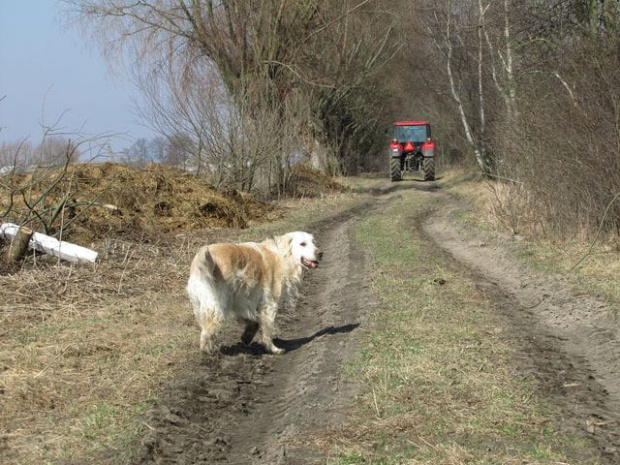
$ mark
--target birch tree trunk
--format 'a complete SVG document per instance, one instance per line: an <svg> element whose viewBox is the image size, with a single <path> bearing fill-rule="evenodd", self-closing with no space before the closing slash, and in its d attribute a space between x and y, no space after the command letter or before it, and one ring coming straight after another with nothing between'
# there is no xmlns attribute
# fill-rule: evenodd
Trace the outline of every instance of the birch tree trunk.
<svg viewBox="0 0 620 465"><path fill-rule="evenodd" d="M464 109L463 103L458 91L452 67L453 54L452 35L452 21L451 16L452 2L449 0L447 16L445 40L447 51L445 55L446 61L446 70L449 82L450 90L452 96L457 106L460 118L468 143L473 150L476 162L481 171L487 175L488 171L484 158L474 137Z"/></svg>
<svg viewBox="0 0 620 465"><path fill-rule="evenodd" d="M507 111L508 120L513 122L517 115L516 94L517 89L513 66L513 59L512 40L510 30L510 18L509 14L510 0L504 0L503 4L504 8L504 36L505 44L506 62L505 69L508 88Z"/></svg>
<svg viewBox="0 0 620 465"><path fill-rule="evenodd" d="M510 0L503 0L503 29L502 33L503 39L503 50L499 48L495 49L489 36L488 28L484 27L484 36L489 51L490 57L489 61L493 80L496 88L504 103L506 112L506 119L509 125L514 121L518 113L516 104L517 88L513 66L513 54L510 19L509 13L510 7ZM501 77L498 73L498 66L501 71ZM498 56L499 65L495 63Z"/></svg>
<svg viewBox="0 0 620 465"><path fill-rule="evenodd" d="M483 30L485 32L484 15L489 6L483 9L482 0L478 0L479 13L478 36L478 89L479 111L480 125L478 145L479 144L480 157L485 165L484 171L487 172L489 170L485 143L486 145L486 124L485 105L483 79Z"/></svg>

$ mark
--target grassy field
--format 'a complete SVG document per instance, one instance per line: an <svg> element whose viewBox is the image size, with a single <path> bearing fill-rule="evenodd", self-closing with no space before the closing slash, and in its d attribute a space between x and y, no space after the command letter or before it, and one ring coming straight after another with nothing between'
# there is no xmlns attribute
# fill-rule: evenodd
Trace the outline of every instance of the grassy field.
<svg viewBox="0 0 620 465"><path fill-rule="evenodd" d="M537 394L535 381L513 375L513 349L491 303L475 287L468 277L455 271L445 258L422 241L413 227L415 216L427 207L429 195L415 191L403 191L401 198L379 214L363 221L356 232L359 244L371 253L373 290L378 300L360 346L358 355L347 367L348 378L362 385L362 391L353 404L349 422L343 428L316 436L312 440L329 452L328 465L367 464L561 464L568 463L595 464L599 462L588 442L561 426L558 412Z"/></svg>

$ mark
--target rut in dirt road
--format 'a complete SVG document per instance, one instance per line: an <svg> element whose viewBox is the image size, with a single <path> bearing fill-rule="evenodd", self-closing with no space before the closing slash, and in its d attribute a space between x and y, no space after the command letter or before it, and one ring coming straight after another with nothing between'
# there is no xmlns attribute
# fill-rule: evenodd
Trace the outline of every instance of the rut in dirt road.
<svg viewBox="0 0 620 465"><path fill-rule="evenodd" d="M299 301L294 309L282 311L277 320L281 336L275 343L288 351L282 355L267 355L256 343L248 347L237 341L241 330L232 324L220 337L221 352L211 357L197 353L188 355L188 365L167 390L162 400L146 419L151 432L143 439L138 463L145 464L306 464L312 462L312 453L294 446L296 437L307 431L319 431L338 424L343 418L344 402L352 388L342 381L343 363L355 353L356 330L365 316L369 299L365 290L364 254L354 246L354 228L358 214L369 209L367 205L337 218L322 223L312 230L325 254L324 259L319 269L306 274Z"/></svg>
<svg viewBox="0 0 620 465"><path fill-rule="evenodd" d="M620 463L620 333L612 307L589 296L577 296L566 276L537 274L515 258L511 251L509 237L477 231L474 238L460 225L451 218L452 213L461 209L456 200L437 192L433 211L422 224L420 232L459 263L459 268L466 267L479 288L493 301L499 314L505 319L512 340L517 345L520 355L518 376L535 376L540 382L543 396L560 407L566 418L575 428L587 431L595 440L604 456L613 464Z"/></svg>
<svg viewBox="0 0 620 465"><path fill-rule="evenodd" d="M260 396L265 401L252 413L252 418L231 434L231 453L227 459L231 463L277 464L308 463L309 458L303 450L287 449L284 444L289 438L308 430L323 429L338 422L343 390L341 375L343 362L352 355L351 332L359 326L364 305L363 256L352 246L354 218L319 236L321 246L325 252L325 258L320 273L310 274L303 292L303 298L296 310L283 317L280 324L283 338L277 342L279 346L287 349L287 356L274 361L271 384Z"/></svg>

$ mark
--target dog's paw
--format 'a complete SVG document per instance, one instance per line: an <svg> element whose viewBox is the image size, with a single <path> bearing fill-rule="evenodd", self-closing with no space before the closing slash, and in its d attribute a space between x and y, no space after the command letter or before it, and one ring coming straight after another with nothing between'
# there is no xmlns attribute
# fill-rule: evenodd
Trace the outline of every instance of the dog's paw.
<svg viewBox="0 0 620 465"><path fill-rule="evenodd" d="M216 346L212 341L208 341L208 342L201 343L200 348L201 352L202 352L207 355L212 355L214 354L216 350Z"/></svg>
<svg viewBox="0 0 620 465"><path fill-rule="evenodd" d="M267 348L268 352L272 354L281 354L285 353L285 349L279 348L272 344L271 346Z"/></svg>
<svg viewBox="0 0 620 465"><path fill-rule="evenodd" d="M249 345L253 340L259 328L258 324L249 324L251 325L247 325L245 330L242 334L241 336L241 340L244 344Z"/></svg>

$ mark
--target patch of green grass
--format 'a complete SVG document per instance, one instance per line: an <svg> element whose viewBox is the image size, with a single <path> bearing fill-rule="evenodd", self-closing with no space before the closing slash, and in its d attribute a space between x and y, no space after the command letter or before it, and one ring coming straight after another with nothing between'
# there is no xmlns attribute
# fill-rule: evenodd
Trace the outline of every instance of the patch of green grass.
<svg viewBox="0 0 620 465"><path fill-rule="evenodd" d="M81 431L81 436L85 439L101 444L105 444L109 440L118 434L118 418L121 412L119 407L104 403L100 404L96 404L89 408L86 413L80 421Z"/></svg>
<svg viewBox="0 0 620 465"><path fill-rule="evenodd" d="M352 453L341 453L333 461L329 462L335 465L356 465L364 463L364 459L362 456Z"/></svg>
<svg viewBox="0 0 620 465"><path fill-rule="evenodd" d="M408 461L415 455L413 451L413 445L411 448L412 452L410 454L406 451L403 453L398 453L390 457L376 458L368 458L364 456L353 453L341 453L336 458L330 459L326 462L330 465L399 465L405 463L409 463ZM376 448L380 449L387 444L384 443L378 443Z"/></svg>
<svg viewBox="0 0 620 465"><path fill-rule="evenodd" d="M538 395L535 381L514 376L513 349L501 330L502 322L494 312L493 303L486 300L467 277L452 269L436 251L417 235L412 224L430 200L426 193L405 192L385 210L361 222L357 230L357 240L372 256L372 289L380 301L368 322L368 333L360 343L358 355L346 365L346 375L365 386L356 398L349 424L339 432L333 432L331 452L337 454L327 464L466 464L577 463L595 465L600 460L588 442L562 426L558 412Z"/></svg>
<svg viewBox="0 0 620 465"><path fill-rule="evenodd" d="M61 333L69 331L81 330L85 327L94 328L98 326L104 326L108 324L109 318L91 317L84 317L77 319L71 320L49 321L45 321L41 323L34 328L21 329L15 333L15 341L24 345L54 338Z"/></svg>
<svg viewBox="0 0 620 465"><path fill-rule="evenodd" d="M143 414L152 402L147 402L131 405L115 405L105 402L99 402L89 407L76 421L76 441L81 438L82 454L86 456L114 448L118 454L117 460L121 463L129 458L131 451L130 446L132 446L142 426L135 421L136 417Z"/></svg>

